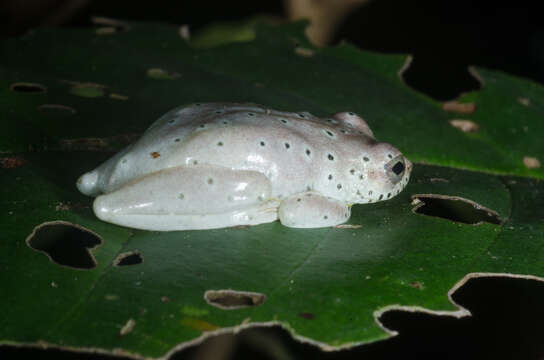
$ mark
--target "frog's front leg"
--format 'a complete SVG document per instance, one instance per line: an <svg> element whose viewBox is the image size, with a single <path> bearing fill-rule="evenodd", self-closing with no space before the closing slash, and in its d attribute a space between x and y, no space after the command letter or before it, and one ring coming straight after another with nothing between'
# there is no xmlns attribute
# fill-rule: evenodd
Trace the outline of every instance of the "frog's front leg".
<svg viewBox="0 0 544 360"><path fill-rule="evenodd" d="M342 223L348 220L350 216L350 205L332 198L323 196L314 192L306 192L293 195L283 200L280 205L279 210L279 218L282 224L289 227L304 228L313 228L334 226Z"/></svg>
<svg viewBox="0 0 544 360"><path fill-rule="evenodd" d="M123 185L119 189L96 198L93 207L96 215L102 220L120 225L141 229L166 231L177 230L206 229L243 225L254 225L277 220L278 201L270 200L271 184L266 176L256 171L235 170L217 166L199 165L173 167L149 174Z"/></svg>

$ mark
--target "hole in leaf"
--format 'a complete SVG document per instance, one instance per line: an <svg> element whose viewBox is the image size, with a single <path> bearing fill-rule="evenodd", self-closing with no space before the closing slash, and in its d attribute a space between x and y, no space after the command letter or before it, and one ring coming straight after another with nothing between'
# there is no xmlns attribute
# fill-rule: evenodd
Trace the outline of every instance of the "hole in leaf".
<svg viewBox="0 0 544 360"><path fill-rule="evenodd" d="M381 359L411 358L426 359L479 359L483 353L487 359L542 359L543 347L541 326L544 313L541 301L544 295L544 282L534 279L528 279L518 275L473 273L466 276L456 287L462 284L451 296L455 303L470 311L470 316L443 314L433 311L423 311L409 306L398 308L394 306L380 315L378 321L386 328L399 334L393 338L386 340L381 348L375 347L379 351L361 353L358 358ZM451 344L463 344L458 347Z"/></svg>
<svg viewBox="0 0 544 360"><path fill-rule="evenodd" d="M204 298L208 304L223 309L234 309L257 306L261 305L265 302L266 298L264 294L253 292L237 291L228 289L230 290L207 290L204 295Z"/></svg>
<svg viewBox="0 0 544 360"><path fill-rule="evenodd" d="M443 218L451 221L464 223L468 224L479 225L485 222L493 224L500 225L504 222L495 211L487 208L471 200L455 196L451 196L434 194L418 194L412 196L413 202L416 206L411 210L415 213L430 216Z"/></svg>
<svg viewBox="0 0 544 360"><path fill-rule="evenodd" d="M438 100L448 100L456 97L461 93L474 91L482 89L483 83L480 76L475 73L465 59L452 66L448 57L439 59L434 55L429 53L424 49L418 49L414 57L410 57L403 67L398 73L406 84ZM448 84L447 88L436 84ZM448 63L447 67L448 71L443 71L446 67L444 63Z"/></svg>
<svg viewBox="0 0 544 360"><path fill-rule="evenodd" d="M46 92L47 88L41 84L35 83L17 82L19 83L14 83L10 86L10 90L15 92L34 93L41 93Z"/></svg>
<svg viewBox="0 0 544 360"><path fill-rule="evenodd" d="M51 261L60 265L80 269L91 269L97 266L96 261L90 250L102 244L102 240L98 235L87 229L81 226L67 222L61 221L55 221L51 222L46 222L36 227L26 240L27 245L33 249L44 253L49 257Z"/></svg>
<svg viewBox="0 0 544 360"><path fill-rule="evenodd" d="M135 265L139 264L143 262L143 258L139 251L128 251L130 252L125 252L118 255L116 259L114 261L114 266L126 266Z"/></svg>

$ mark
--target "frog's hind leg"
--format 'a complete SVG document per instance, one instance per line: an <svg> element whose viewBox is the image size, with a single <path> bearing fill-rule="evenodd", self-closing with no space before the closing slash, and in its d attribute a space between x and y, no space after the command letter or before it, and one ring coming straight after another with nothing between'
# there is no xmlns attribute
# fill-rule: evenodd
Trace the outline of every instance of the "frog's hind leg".
<svg viewBox="0 0 544 360"><path fill-rule="evenodd" d="M261 173L255 171L237 170L217 166L200 165L196 166L183 166L170 168L146 175L124 185L112 192L98 197L95 201L93 207L96 215L102 220L120 225L141 229L166 231L175 230L207 229L243 225L254 225L277 220L277 212L278 202L270 199L271 185L267 177Z"/></svg>
<svg viewBox="0 0 544 360"><path fill-rule="evenodd" d="M314 192L306 192L293 195L283 200L280 205L279 210L279 218L282 224L289 227L302 228L313 228L334 226L342 223L348 220L350 216L350 206L343 202L332 198L323 196Z"/></svg>

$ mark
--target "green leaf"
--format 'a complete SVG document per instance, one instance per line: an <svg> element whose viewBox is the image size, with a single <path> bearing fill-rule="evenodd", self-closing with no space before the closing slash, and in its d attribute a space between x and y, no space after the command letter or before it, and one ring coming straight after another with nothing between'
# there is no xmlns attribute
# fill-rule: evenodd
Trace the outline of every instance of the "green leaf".
<svg viewBox="0 0 544 360"><path fill-rule="evenodd" d="M460 100L476 102L477 110L468 117L481 126L477 133L464 133L447 122L457 115L444 112L439 104L405 86L397 75L406 57L364 53L347 44L328 49L313 49L304 39L301 24L257 27L255 40L205 49L192 49L170 25L131 24L131 30L98 36L92 29L42 30L2 43L0 53L0 111L5 129L0 135L0 185L3 235L0 244L2 279L0 304L6 310L0 326L0 342L20 344L43 343L157 357L212 332L254 324L277 323L289 329L297 338L317 343L324 348L339 348L390 337L374 317L395 305L461 316L467 313L451 302L447 293L468 274L497 273L544 277L544 189L542 168L528 169L523 163L524 155L544 159L540 141L543 89L535 84L495 72L478 69L486 84L483 89ZM398 197L382 203L353 206L349 228L294 229L281 226L278 222L244 228L159 233L127 229L98 221L91 211L91 199L79 194L74 186L77 177L111 156L111 152L93 151L120 149L165 111L184 103L209 101L249 101L288 111L305 110L321 115L349 109L363 114L380 140L391 142L417 163L410 184ZM496 214L505 223L472 225L414 213L414 195L431 194L467 199ZM62 254L52 260L43 252L64 251L60 244L80 245L82 240L65 222L76 224L98 235L102 242L88 251L81 245L79 254L97 263L91 270L62 265ZM240 291L247 306L228 310L209 304L204 298L208 289ZM40 83L47 91L22 91L12 88L15 83ZM116 266L120 255L140 254L142 263ZM91 90L73 91L82 84ZM33 249L38 241L45 250Z"/></svg>
<svg viewBox="0 0 544 360"><path fill-rule="evenodd" d="M223 22L209 25L198 31L194 34L190 35L190 45L196 48L209 48L236 42L247 42L255 39L255 28L258 23L264 23L273 24L279 22L275 18L265 15L252 17L248 20L235 22Z"/></svg>

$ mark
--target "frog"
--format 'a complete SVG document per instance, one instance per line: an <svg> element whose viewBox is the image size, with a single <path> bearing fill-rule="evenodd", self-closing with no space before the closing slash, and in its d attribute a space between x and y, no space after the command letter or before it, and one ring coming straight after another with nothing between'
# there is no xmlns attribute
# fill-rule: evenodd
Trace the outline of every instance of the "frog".
<svg viewBox="0 0 544 360"><path fill-rule="evenodd" d="M317 228L337 226L349 220L353 205L373 203L388 200L399 194L408 183L413 165L398 149L388 143L377 141L366 121L355 112L339 112L331 116L320 118L308 112L291 112L275 110L254 103L228 103L215 102L190 104L174 108L156 120L137 141L129 145L93 170L78 177L77 187L82 194L94 196L93 209L96 216L103 221L131 228L156 231L199 230L258 225L278 220L282 225L293 228Z"/></svg>

